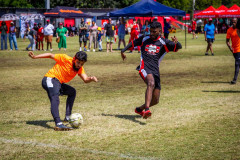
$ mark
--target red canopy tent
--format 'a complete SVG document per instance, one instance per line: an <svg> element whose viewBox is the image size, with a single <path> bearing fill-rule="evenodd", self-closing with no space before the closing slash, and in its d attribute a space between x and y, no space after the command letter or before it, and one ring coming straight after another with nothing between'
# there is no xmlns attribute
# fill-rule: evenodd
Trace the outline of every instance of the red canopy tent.
<svg viewBox="0 0 240 160"><path fill-rule="evenodd" d="M206 9L196 14L194 14L194 18L217 18L217 16L216 9L212 6L211 6Z"/></svg>
<svg viewBox="0 0 240 160"><path fill-rule="evenodd" d="M229 18L236 17L240 18L240 7L235 4L236 5L234 5L224 12L220 13L219 16L221 18Z"/></svg>
<svg viewBox="0 0 240 160"><path fill-rule="evenodd" d="M226 12L228 9L226 6L222 5L218 8L217 7L216 13L219 15Z"/></svg>

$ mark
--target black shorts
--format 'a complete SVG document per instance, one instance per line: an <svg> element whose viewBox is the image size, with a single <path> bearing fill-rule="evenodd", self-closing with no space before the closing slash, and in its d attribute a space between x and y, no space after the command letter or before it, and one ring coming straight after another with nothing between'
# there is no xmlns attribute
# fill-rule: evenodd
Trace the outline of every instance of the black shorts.
<svg viewBox="0 0 240 160"><path fill-rule="evenodd" d="M214 41L214 39L212 38L207 38L207 42L210 43L210 42L213 43Z"/></svg>
<svg viewBox="0 0 240 160"><path fill-rule="evenodd" d="M152 71L146 68L141 69L139 65L136 69L137 70L138 70L141 77L145 82L145 78L146 78L148 74L152 74L154 78L155 84L155 89L157 89L161 90L160 77L159 71L158 73L152 73Z"/></svg>
<svg viewBox="0 0 240 160"><path fill-rule="evenodd" d="M86 35L79 35L79 42L86 42L87 40L87 39Z"/></svg>

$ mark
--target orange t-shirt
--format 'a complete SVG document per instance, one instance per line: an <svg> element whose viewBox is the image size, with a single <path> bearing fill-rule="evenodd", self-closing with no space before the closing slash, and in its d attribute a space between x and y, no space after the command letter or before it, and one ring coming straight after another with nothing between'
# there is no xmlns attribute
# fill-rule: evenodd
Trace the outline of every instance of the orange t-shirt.
<svg viewBox="0 0 240 160"><path fill-rule="evenodd" d="M65 54L55 54L54 57L54 61L55 59L56 63L53 68L48 71L45 75L45 77L57 78L60 82L61 83L66 83L73 79L76 75L76 74L80 75L81 74L85 74L84 68L82 67L80 68L78 72L73 69L73 58Z"/></svg>
<svg viewBox="0 0 240 160"><path fill-rule="evenodd" d="M232 43L233 53L237 53L240 52L240 39L237 33L237 29L233 29L231 26L227 31L227 35L226 38L229 39L231 38Z"/></svg>

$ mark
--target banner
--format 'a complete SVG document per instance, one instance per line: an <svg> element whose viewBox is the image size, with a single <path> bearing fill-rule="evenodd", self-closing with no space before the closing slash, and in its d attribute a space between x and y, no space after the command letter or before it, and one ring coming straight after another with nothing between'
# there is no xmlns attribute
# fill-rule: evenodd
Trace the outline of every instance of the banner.
<svg viewBox="0 0 240 160"><path fill-rule="evenodd" d="M183 20L190 20L190 14L186 14L186 16L183 16Z"/></svg>

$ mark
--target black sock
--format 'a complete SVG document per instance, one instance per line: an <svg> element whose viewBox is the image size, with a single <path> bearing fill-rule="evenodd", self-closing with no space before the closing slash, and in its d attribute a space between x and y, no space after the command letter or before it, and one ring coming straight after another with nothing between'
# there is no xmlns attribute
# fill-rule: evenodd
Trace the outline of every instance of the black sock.
<svg viewBox="0 0 240 160"><path fill-rule="evenodd" d="M147 107L146 106L145 111L148 111L149 109L149 107Z"/></svg>
<svg viewBox="0 0 240 160"><path fill-rule="evenodd" d="M136 109L137 112L142 112L142 108L141 110L138 106Z"/></svg>

